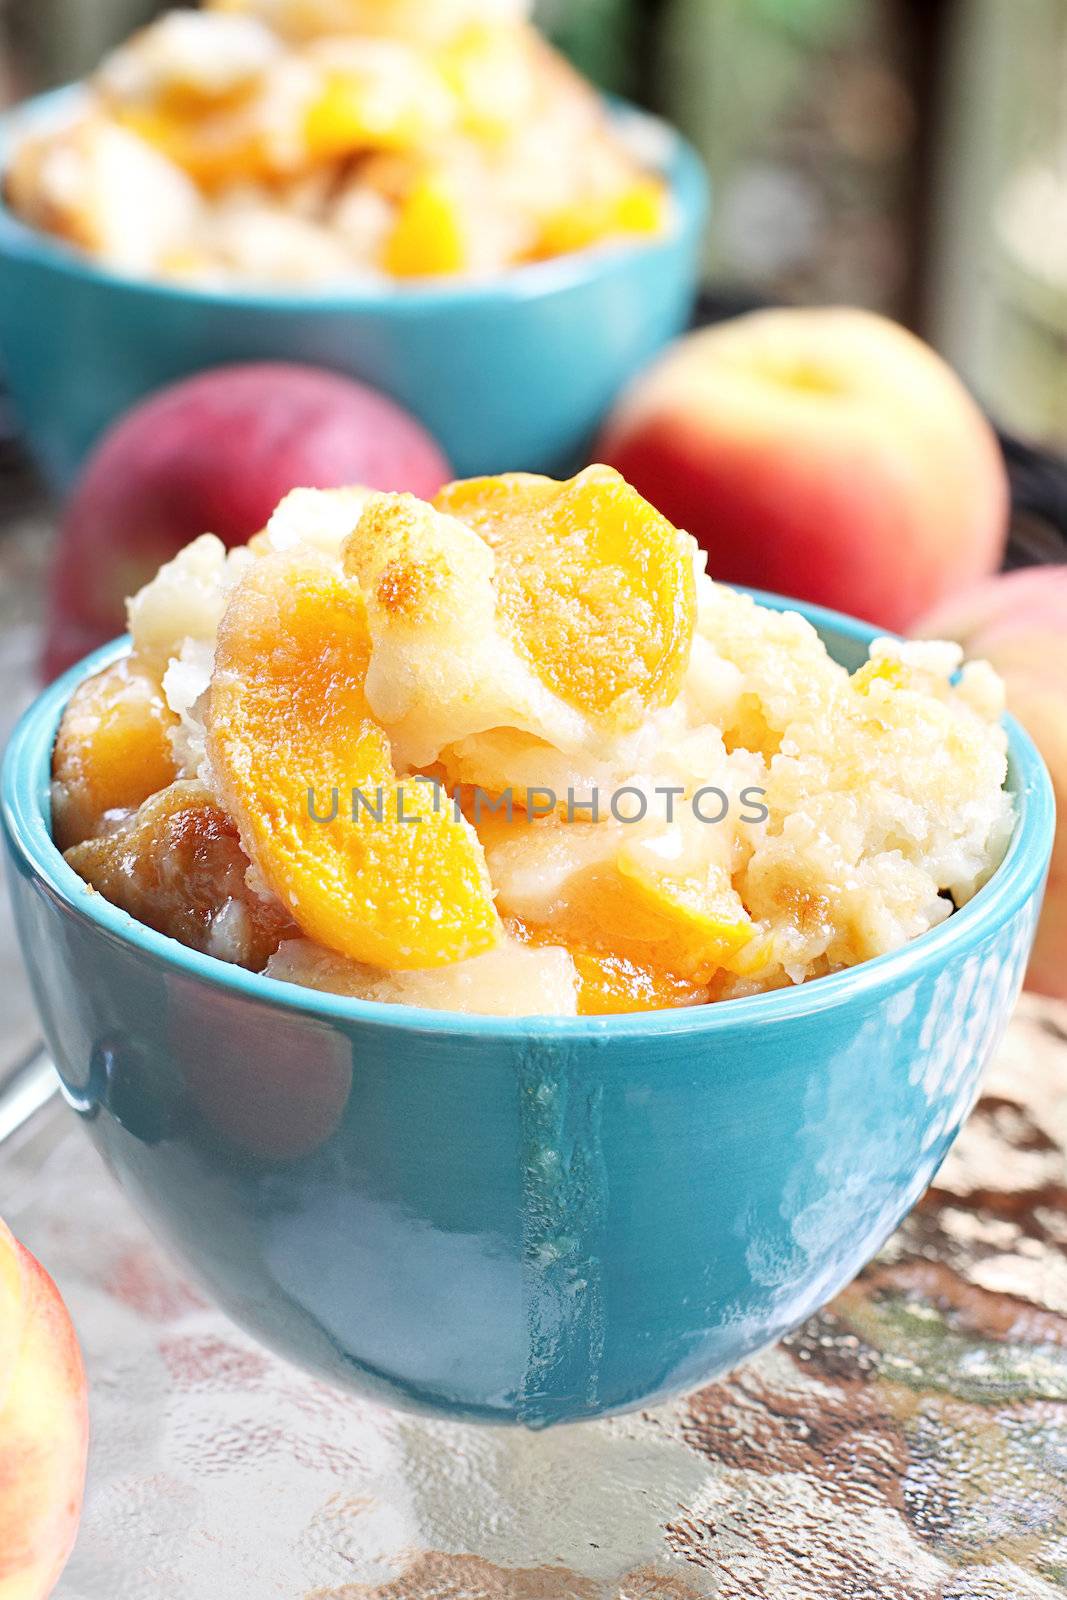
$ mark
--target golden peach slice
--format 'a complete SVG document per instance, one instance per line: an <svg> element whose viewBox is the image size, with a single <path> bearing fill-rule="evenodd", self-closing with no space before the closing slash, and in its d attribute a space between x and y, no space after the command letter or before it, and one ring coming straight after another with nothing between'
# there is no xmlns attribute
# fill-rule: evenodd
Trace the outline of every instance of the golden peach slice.
<svg viewBox="0 0 1067 1600"><path fill-rule="evenodd" d="M727 885L702 895L696 885L679 885L667 880L655 881L632 876L623 870L624 857L618 858L613 877L589 883L585 904L578 906L572 926L574 934L596 946L623 955L637 963L673 973L698 984L706 983L716 972L729 967L733 957L748 942L753 930L737 895Z"/></svg>
<svg viewBox="0 0 1067 1600"><path fill-rule="evenodd" d="M534 948L563 948L572 960L577 980L577 1013L582 1016L631 1014L703 1004L708 1000L708 987L663 970L650 963L639 963L622 956L595 949L562 944L552 930L528 927L519 921L511 921L508 930L513 939Z"/></svg>
<svg viewBox="0 0 1067 1600"><path fill-rule="evenodd" d="M571 950L578 979L578 1015L620 1015L679 1008L706 1003L708 996L707 987L664 971L650 964L640 964L620 956L591 951Z"/></svg>
<svg viewBox="0 0 1067 1600"><path fill-rule="evenodd" d="M668 218L669 200L663 184L653 179L639 178L614 193L559 208L544 219L540 228L535 255L548 258L580 251L610 240L625 237L651 237L664 232Z"/></svg>
<svg viewBox="0 0 1067 1600"><path fill-rule="evenodd" d="M469 250L464 219L458 199L446 180L431 173L418 179L402 203L395 225L386 243L383 264L386 271L397 279L455 275L463 272L469 264Z"/></svg>
<svg viewBox="0 0 1067 1600"><path fill-rule="evenodd" d="M654 917L663 918L671 928L659 959L679 972L707 979L720 969L731 969L736 958L754 936L755 928L724 867L712 862L679 872L655 870L641 849L624 850L617 857L617 869L633 894L634 905Z"/></svg>
<svg viewBox="0 0 1067 1600"><path fill-rule="evenodd" d="M438 509L474 528L492 549L497 562L493 581L514 639L542 683L568 705L623 730L639 726L651 708L669 703L678 693L688 662L696 615L693 545L609 467L592 466L567 483L521 474L464 481L445 486L434 503Z"/></svg>
<svg viewBox="0 0 1067 1600"><path fill-rule="evenodd" d="M387 728L397 759L421 771L436 760L444 747L489 727L521 727L567 748L580 747L590 732L588 719L566 706L537 680L529 665L509 639L493 579L496 557L476 531L409 495L379 495L372 500L342 553L346 572L360 580L374 649L365 687L372 714Z"/></svg>
<svg viewBox="0 0 1067 1600"><path fill-rule="evenodd" d="M321 80L307 110L304 131L308 157L314 163L330 161L373 150L402 151L428 146L447 132L459 109L441 71L421 52L398 41L335 39L323 41L307 55Z"/></svg>
<svg viewBox="0 0 1067 1600"><path fill-rule="evenodd" d="M397 783L388 739L370 712L364 689L371 651L365 604L357 585L317 558L271 555L259 560L235 590L220 629L207 723L209 755L227 807L238 824L245 847L273 892L309 937L353 960L399 969L440 966L478 954L496 945L501 933L482 851L473 830L423 782Z"/></svg>
<svg viewBox="0 0 1067 1600"><path fill-rule="evenodd" d="M62 851L95 835L108 812L134 810L151 795L171 784L177 772L168 733L179 721L166 704L157 682L125 658L78 687L64 713L53 755L53 836Z"/></svg>
<svg viewBox="0 0 1067 1600"><path fill-rule="evenodd" d="M724 867L707 861L660 867L655 862L655 839L630 843L631 825L566 823L554 816L534 822L517 812L510 825L495 815L478 825L502 912L568 948L618 956L635 965L671 975L698 987L733 961L756 931Z"/></svg>

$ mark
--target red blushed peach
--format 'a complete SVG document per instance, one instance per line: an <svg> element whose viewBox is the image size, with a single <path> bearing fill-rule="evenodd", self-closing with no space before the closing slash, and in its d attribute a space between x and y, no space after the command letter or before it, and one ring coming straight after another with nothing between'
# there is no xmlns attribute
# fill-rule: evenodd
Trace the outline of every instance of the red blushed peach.
<svg viewBox="0 0 1067 1600"><path fill-rule="evenodd" d="M896 324L860 310L807 309L757 312L684 338L632 385L608 423L597 451L674 523L692 533L709 553L709 571L717 580L756 586L833 607L899 631L942 597L996 570L1004 551L1009 505L1008 481L994 433L955 375L933 351Z"/></svg>
<svg viewBox="0 0 1067 1600"><path fill-rule="evenodd" d="M44 667L49 678L124 629L125 597L139 590L179 549L204 532L213 532L228 545L242 544L264 527L280 500L297 486L326 489L354 485L431 497L451 475L447 461L423 426L386 396L333 372L298 365L264 363L214 369L160 391L128 413L105 437L89 461L65 511L50 588L49 627Z"/></svg>
<svg viewBox="0 0 1067 1600"><path fill-rule="evenodd" d="M1067 998L1067 566L1043 566L995 577L942 604L918 622L915 631L922 636L955 639L963 645L969 657L989 660L1005 680L1009 709L1029 731L1049 767L1057 802L1058 824L1046 898L1027 982L1031 989L1059 998Z"/></svg>
<svg viewBox="0 0 1067 1600"><path fill-rule="evenodd" d="M0 1600L43 1600L52 1592L74 1544L84 1488L88 1434L86 1380L76 1337L64 1304L50 1278L0 1221Z"/></svg>

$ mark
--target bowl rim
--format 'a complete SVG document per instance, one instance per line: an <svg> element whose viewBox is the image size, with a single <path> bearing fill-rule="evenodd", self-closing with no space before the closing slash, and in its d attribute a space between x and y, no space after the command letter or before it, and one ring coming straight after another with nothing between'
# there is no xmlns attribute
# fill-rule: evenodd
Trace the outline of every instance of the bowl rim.
<svg viewBox="0 0 1067 1600"><path fill-rule="evenodd" d="M18 218L5 203L3 185L9 156L17 136L85 92L86 83L77 81L22 101L0 116L0 258L25 260L87 283L167 302L208 307L312 313L384 313L412 318L475 306L508 306L593 284L627 268L635 260L651 261L701 237L710 213L712 183L698 152L671 123L619 97L603 97L612 117L622 125L645 130L645 136L660 146L661 155L649 159L669 184L677 212L672 226L664 234L637 242L622 241L508 269L494 278L455 281L416 280L418 286L402 288L390 280L313 288L196 285L175 283L110 268Z"/></svg>
<svg viewBox="0 0 1067 1600"><path fill-rule="evenodd" d="M1008 783L1016 806L1016 822L1004 859L984 887L949 919L896 950L835 973L792 987L691 1008L591 1017L497 1017L362 1000L282 982L195 951L144 925L91 889L66 862L52 839L49 820L51 756L59 720L77 684L129 652L128 635L97 649L42 692L23 715L9 741L0 776L0 817L13 854L63 910L107 937L194 980L256 1002L338 1024L365 1023L408 1033L519 1040L547 1036L559 1042L695 1034L779 1024L832 1010L882 991L888 994L924 969L939 968L949 956L1010 919L1043 885L1052 851L1056 802L1047 768L1031 739L1012 716L1003 718L1009 741ZM776 611L795 611L818 628L864 646L889 633L839 612L761 591L740 590Z"/></svg>

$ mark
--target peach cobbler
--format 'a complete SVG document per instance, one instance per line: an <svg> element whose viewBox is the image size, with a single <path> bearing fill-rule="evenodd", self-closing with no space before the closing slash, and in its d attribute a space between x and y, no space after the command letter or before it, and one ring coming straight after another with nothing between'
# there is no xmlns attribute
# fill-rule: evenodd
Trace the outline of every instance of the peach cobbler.
<svg viewBox="0 0 1067 1600"><path fill-rule="evenodd" d="M54 838L86 883L138 919L193 948L279 979L377 1001L504 1014L592 1014L696 1005L801 983L892 950L938 924L973 895L999 863L1012 827L999 679L950 644L878 642L853 676L832 660L811 624L711 582L697 548L608 467L591 467L567 484L521 474L451 484L432 502L362 490L293 492L248 547L227 552L213 535L192 543L130 602L131 653L77 689L62 720L54 754Z"/></svg>
<svg viewBox="0 0 1067 1600"><path fill-rule="evenodd" d="M667 189L595 93L528 25L524 0L209 0L202 10L169 12L111 55L74 104L21 140L6 172L6 198L17 216L121 271L208 286L223 283L316 285L366 277L397 280L484 275L607 242L661 235L672 219Z"/></svg>

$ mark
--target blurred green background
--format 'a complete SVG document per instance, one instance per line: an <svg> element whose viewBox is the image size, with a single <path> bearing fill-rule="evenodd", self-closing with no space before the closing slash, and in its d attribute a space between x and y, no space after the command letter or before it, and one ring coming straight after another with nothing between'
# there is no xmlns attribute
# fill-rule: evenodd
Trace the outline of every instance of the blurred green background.
<svg viewBox="0 0 1067 1600"><path fill-rule="evenodd" d="M715 216L707 256L707 284L727 305L769 300L857 303L885 311L918 328L955 363L1005 426L1036 440L1067 448L1067 0L539 0L538 21L596 82L666 113L694 139L709 165L715 185ZM109 45L164 7L151 0L0 0L0 100L88 71Z"/></svg>

